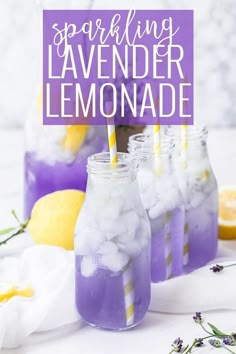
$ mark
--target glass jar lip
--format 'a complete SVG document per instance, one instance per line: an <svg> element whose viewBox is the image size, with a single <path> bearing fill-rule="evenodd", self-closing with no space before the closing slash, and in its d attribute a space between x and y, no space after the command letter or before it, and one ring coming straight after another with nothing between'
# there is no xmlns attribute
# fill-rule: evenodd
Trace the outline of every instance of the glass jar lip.
<svg viewBox="0 0 236 354"><path fill-rule="evenodd" d="M135 173L136 169L137 171L138 165L136 159L131 155L132 154L119 152L117 153L118 161L117 163L113 163L111 162L110 153L108 152L101 152L89 156L88 158L87 165L87 171L89 172L101 174L114 174L118 175L123 174L128 174L130 171Z"/></svg>
<svg viewBox="0 0 236 354"><path fill-rule="evenodd" d="M208 136L208 129L206 125L199 123L198 123L191 125L187 125L186 128L187 135L189 140L193 140L191 141L197 140L200 138L201 141L206 141ZM166 132L167 135L173 138L177 138L178 134L179 133L181 129L181 125L179 126L168 126Z"/></svg>
<svg viewBox="0 0 236 354"><path fill-rule="evenodd" d="M135 152L139 152L145 155L155 155L154 144L154 138L153 134L141 133L137 133L139 134L132 135L129 137L128 146L128 151L132 154ZM171 136L163 135L161 135L161 145L160 154L163 155L170 153L174 148L174 142Z"/></svg>

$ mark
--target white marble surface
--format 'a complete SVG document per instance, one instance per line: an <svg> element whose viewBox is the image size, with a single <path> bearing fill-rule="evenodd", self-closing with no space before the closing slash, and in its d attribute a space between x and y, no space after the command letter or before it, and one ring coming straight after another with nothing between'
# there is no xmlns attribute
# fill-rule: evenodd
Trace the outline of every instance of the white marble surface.
<svg viewBox="0 0 236 354"><path fill-rule="evenodd" d="M118 333L99 330L85 326L80 329L78 324L43 334L35 334L30 336L23 347L13 350L2 350L2 354L63 354L67 353L72 354L129 354L133 353L138 354L168 354L171 342L180 335L186 343L197 337L204 335L201 330L193 321L190 315L174 315L162 313L154 313L148 312L144 322L137 329L126 332ZM20 214L22 205L23 181L23 134L21 130L0 132L0 227L8 226L10 221L9 211L14 207ZM209 139L209 152L213 167L220 185L225 183L236 184L236 129L224 130L210 130ZM236 312L215 311L204 314L208 321L220 326L227 331L235 330L235 324ZM220 242L221 253L235 255L236 259L236 242ZM216 349L203 347L196 352L203 353L225 353L224 349ZM204 289L199 289L199 295ZM17 243L21 242L19 237Z"/></svg>
<svg viewBox="0 0 236 354"><path fill-rule="evenodd" d="M41 78L40 60L41 56L40 19L41 13L40 6L46 8L65 8L84 9L90 7L97 9L128 9L132 8L143 9L195 9L195 120L207 122L208 125L215 126L236 125L236 107L234 100L236 93L236 42L235 38L236 32L236 0L230 0L144 0L128 0L124 1L114 0L21 0L0 0L0 71L1 75L0 86L0 127L21 127L24 123L32 101L37 93Z"/></svg>

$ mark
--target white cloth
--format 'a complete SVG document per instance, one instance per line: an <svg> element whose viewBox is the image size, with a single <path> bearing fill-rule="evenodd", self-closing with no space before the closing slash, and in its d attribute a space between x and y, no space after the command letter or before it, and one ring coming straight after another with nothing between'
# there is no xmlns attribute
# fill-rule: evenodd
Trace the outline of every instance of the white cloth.
<svg viewBox="0 0 236 354"><path fill-rule="evenodd" d="M41 332L56 328L79 320L79 316L75 309L74 300L74 254L61 248L46 246L34 246L25 250L20 257L9 257L3 258L0 262L0 267L1 281L6 282L11 282L15 284L20 284L31 285L35 292L35 296L31 299L20 297L14 297L0 306L0 347L15 347L22 343L27 336L34 332Z"/></svg>
<svg viewBox="0 0 236 354"><path fill-rule="evenodd" d="M32 285L36 295L31 299L19 297L14 297L0 306L0 347L15 347L23 343L26 337L32 333L46 331L81 320L76 310L74 296L74 253L60 248L47 246L30 246L19 256L5 257L0 260L0 269L1 281L19 284ZM152 285L152 298L150 306L150 311L173 313L194 313L198 311L206 311L220 309L236 310L236 282L231 280L236 278L236 267L229 268L218 274L210 272L209 265L190 274L162 283ZM229 253L228 258L233 260Z"/></svg>

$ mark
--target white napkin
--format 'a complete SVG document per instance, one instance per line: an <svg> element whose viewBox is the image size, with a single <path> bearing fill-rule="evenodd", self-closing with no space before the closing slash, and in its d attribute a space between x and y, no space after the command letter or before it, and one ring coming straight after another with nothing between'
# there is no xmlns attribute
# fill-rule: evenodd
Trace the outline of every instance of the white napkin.
<svg viewBox="0 0 236 354"><path fill-rule="evenodd" d="M0 260L0 273L2 282L12 282L18 284L31 284L35 292L34 299L15 297L0 306L0 347L15 347L23 343L26 337L32 333L46 331L81 320L75 308L74 295L74 253L57 247L43 246L32 246L27 249L18 257L5 257ZM152 285L152 296L150 310L157 312L180 313L194 313L198 311L205 311L221 309L236 310L236 267L229 268L218 274L210 272L209 265L190 274L161 283ZM233 260L232 253L226 256Z"/></svg>
<svg viewBox="0 0 236 354"><path fill-rule="evenodd" d="M25 250L20 257L5 257L0 262L1 282L11 282L15 284L20 284L31 285L35 292L35 296L31 299L20 297L14 297L0 306L0 347L15 347L23 343L24 339L33 332L38 332L50 330L79 320L79 316L76 310L74 302L74 254L61 248L46 246L34 246Z"/></svg>

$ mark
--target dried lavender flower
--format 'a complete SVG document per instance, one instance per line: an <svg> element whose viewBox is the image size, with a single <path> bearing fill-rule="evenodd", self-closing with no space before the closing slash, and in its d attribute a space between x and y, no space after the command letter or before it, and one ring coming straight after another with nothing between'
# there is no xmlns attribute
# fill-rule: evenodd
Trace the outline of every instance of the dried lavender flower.
<svg viewBox="0 0 236 354"><path fill-rule="evenodd" d="M196 347L200 347L204 345L203 339L201 338L197 338L196 337L194 346Z"/></svg>
<svg viewBox="0 0 236 354"><path fill-rule="evenodd" d="M172 351L177 352L181 352L181 351L183 344L183 340L179 339L181 338L179 337L176 339L175 339L171 346Z"/></svg>
<svg viewBox="0 0 236 354"><path fill-rule="evenodd" d="M223 338L223 342L225 345L234 346L236 345L236 337L235 339L233 335L230 336L226 336Z"/></svg>
<svg viewBox="0 0 236 354"><path fill-rule="evenodd" d="M196 312L196 314L197 315L193 316L193 319L196 323L201 324L203 322L201 314L201 312Z"/></svg>
<svg viewBox="0 0 236 354"><path fill-rule="evenodd" d="M216 339L210 339L209 341L209 345L210 343L213 347L218 348L222 347L222 344L220 340Z"/></svg>
<svg viewBox="0 0 236 354"><path fill-rule="evenodd" d="M222 271L223 271L224 267L224 266L217 264L210 268L210 271L211 269L214 273L218 273Z"/></svg>

